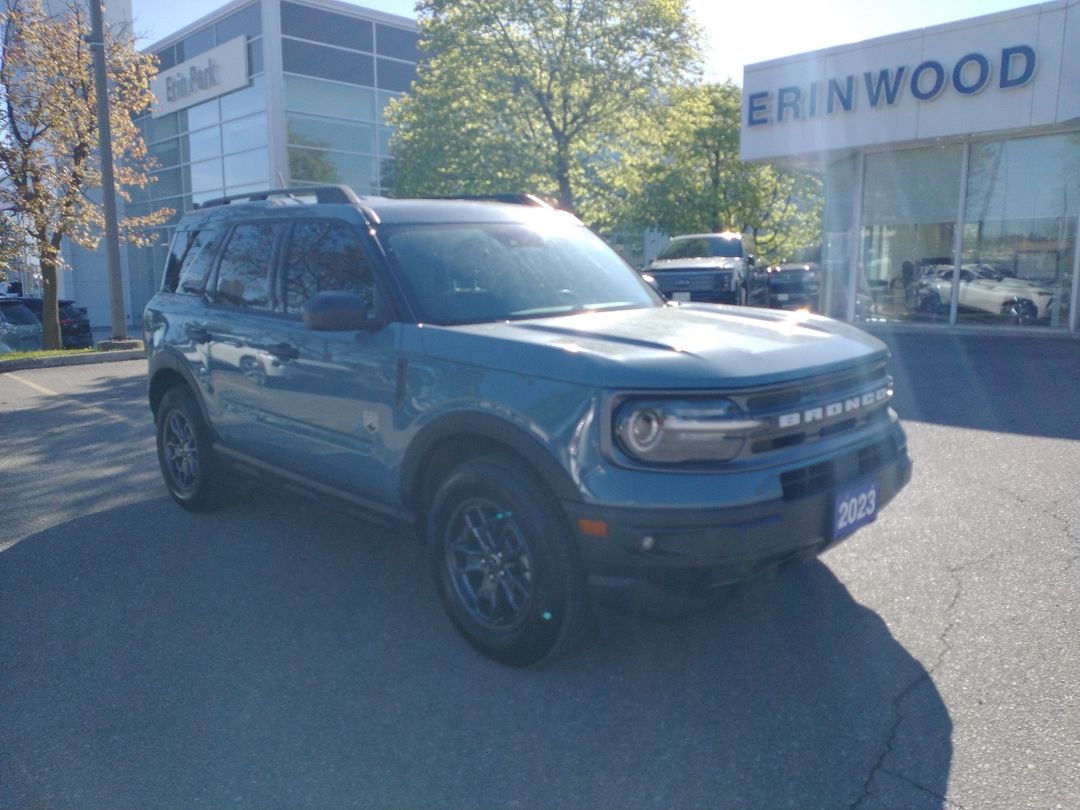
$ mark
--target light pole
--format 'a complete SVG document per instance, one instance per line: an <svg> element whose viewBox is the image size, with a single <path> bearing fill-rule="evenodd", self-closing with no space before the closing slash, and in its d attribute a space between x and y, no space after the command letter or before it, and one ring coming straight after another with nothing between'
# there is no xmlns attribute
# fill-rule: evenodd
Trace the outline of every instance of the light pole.
<svg viewBox="0 0 1080 810"><path fill-rule="evenodd" d="M97 96L97 112L105 226L106 257L113 340L127 340L127 332L121 267L120 260L115 185L114 177L105 53L105 42L102 5L101 0L88 0L91 19L91 32L89 43L92 52L95 88Z"/></svg>

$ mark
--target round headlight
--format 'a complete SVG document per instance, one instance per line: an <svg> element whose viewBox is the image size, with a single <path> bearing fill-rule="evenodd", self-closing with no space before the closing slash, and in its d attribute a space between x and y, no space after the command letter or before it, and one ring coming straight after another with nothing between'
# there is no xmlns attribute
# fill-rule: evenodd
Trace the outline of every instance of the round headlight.
<svg viewBox="0 0 1080 810"><path fill-rule="evenodd" d="M616 444L631 457L653 463L713 462L729 460L737 456L749 435L763 426L760 421L746 416L733 401L720 397L639 400L631 398L623 402L615 412L612 425Z"/></svg>
<svg viewBox="0 0 1080 810"><path fill-rule="evenodd" d="M618 430L621 437L631 451L637 454L647 454L655 448L661 440L663 433L663 414L656 410L633 410L621 420L618 426Z"/></svg>

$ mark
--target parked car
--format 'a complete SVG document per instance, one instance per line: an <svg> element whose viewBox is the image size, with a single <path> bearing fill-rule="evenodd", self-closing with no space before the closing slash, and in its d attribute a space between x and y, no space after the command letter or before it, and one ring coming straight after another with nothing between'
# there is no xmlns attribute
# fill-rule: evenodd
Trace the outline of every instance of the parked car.
<svg viewBox="0 0 1080 810"><path fill-rule="evenodd" d="M792 258L769 267L767 271L767 294L768 306L781 309L807 309L815 312L820 311L822 282L820 262L820 247L811 247L798 252Z"/></svg>
<svg viewBox="0 0 1080 810"><path fill-rule="evenodd" d="M160 290L146 306L144 328L159 463L168 492L181 507L199 511L221 503L232 466L347 502L357 509L413 530L427 545L437 591L452 622L471 645L500 662L524 666L566 649L580 636L595 589L701 594L786 561L815 556L872 520L911 477L905 436L889 404L892 394L885 344L851 326L813 315L664 302L623 259L573 217L541 206L471 201L358 198L349 188L335 186L232 197L205 203L178 224ZM266 371L245 368L245 356L261 361Z"/></svg>
<svg viewBox="0 0 1080 810"><path fill-rule="evenodd" d="M71 299L60 299L58 303L58 312L61 331L62 347L66 349L90 348L93 344L90 322L85 308L77 307ZM42 321L43 305L43 299L35 297L24 297L19 299L25 306L33 312L38 319Z"/></svg>
<svg viewBox="0 0 1080 810"><path fill-rule="evenodd" d="M1008 276L987 265L974 264L960 266L958 308L963 311L996 315L1011 321L1021 323L1049 317L1054 294L1051 288L1036 281ZM951 305L954 273L953 265L931 265L914 288L914 306L920 311L941 314L947 313Z"/></svg>
<svg viewBox="0 0 1080 810"><path fill-rule="evenodd" d="M658 255L643 271L654 279L657 287L665 297L671 300L745 305L749 303L764 304L766 292L763 278L754 272L756 261L749 238L734 232L681 235L671 238Z"/></svg>
<svg viewBox="0 0 1080 810"><path fill-rule="evenodd" d="M18 298L0 298L0 352L29 351L42 349L42 329L40 321Z"/></svg>

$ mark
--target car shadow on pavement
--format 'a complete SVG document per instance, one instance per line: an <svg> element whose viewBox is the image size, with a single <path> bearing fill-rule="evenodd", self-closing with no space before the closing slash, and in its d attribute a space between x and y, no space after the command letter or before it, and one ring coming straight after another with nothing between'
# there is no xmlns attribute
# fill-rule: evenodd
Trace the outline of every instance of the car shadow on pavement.
<svg viewBox="0 0 1080 810"><path fill-rule="evenodd" d="M422 547L398 535L292 495L261 491L210 515L190 515L162 496L85 515L22 539L0 555L0 807L31 807L716 808L943 807L952 756L950 717L928 671L895 640L879 616L857 603L823 563L811 562L730 590L718 606L684 620L660 623L599 609L594 627L578 651L538 669L510 670L477 655L458 637L440 610Z"/></svg>
<svg viewBox="0 0 1080 810"><path fill-rule="evenodd" d="M887 343L893 355L889 367L896 381L895 407L901 418L951 426L1054 438L1080 439L1080 423L1075 406L1080 399L1080 340L1069 337L969 334L958 332L874 332Z"/></svg>

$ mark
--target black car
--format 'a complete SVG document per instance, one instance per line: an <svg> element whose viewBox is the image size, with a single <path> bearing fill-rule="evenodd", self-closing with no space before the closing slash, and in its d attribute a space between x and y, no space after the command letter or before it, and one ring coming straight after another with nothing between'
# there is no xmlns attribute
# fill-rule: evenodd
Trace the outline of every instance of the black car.
<svg viewBox="0 0 1080 810"><path fill-rule="evenodd" d="M768 306L779 309L807 309L814 312L820 312L820 294L822 287L820 261L820 247L803 249L789 260L768 268Z"/></svg>
<svg viewBox="0 0 1080 810"><path fill-rule="evenodd" d="M86 308L75 306L74 300L62 299L57 302L63 348L70 349L91 348L93 343L90 324ZM34 297L23 297L18 300L25 306L32 311L39 321L43 321L43 299Z"/></svg>
<svg viewBox="0 0 1080 810"><path fill-rule="evenodd" d="M39 319L16 297L0 297L0 354L16 351L28 351L37 350L42 347L42 329Z"/></svg>

